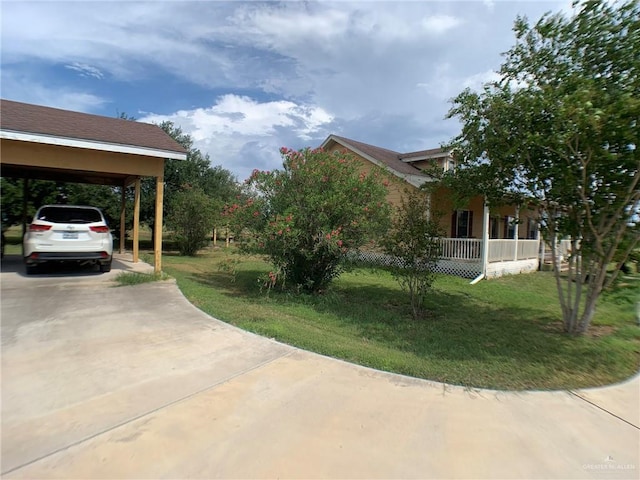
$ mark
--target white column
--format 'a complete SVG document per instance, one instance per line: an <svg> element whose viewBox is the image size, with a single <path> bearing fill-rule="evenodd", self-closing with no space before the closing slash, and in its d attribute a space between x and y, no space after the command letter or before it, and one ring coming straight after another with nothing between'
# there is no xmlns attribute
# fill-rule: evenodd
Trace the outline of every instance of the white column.
<svg viewBox="0 0 640 480"><path fill-rule="evenodd" d="M487 269L489 254L489 233L490 215L489 206L485 197L483 204L482 244L482 272L485 276Z"/></svg>
<svg viewBox="0 0 640 480"><path fill-rule="evenodd" d="M518 244L519 222L519 206L516 206L515 212L514 239L514 261L518 260Z"/></svg>

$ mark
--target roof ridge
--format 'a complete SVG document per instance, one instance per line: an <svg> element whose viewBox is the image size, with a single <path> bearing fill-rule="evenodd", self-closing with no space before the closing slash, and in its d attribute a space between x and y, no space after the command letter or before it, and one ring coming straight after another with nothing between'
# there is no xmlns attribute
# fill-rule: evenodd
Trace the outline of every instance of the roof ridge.
<svg viewBox="0 0 640 480"><path fill-rule="evenodd" d="M336 135L333 135L333 137L347 142L348 143L353 143L362 145L368 147L389 152L398 156L399 159L402 154L399 152L383 147L381 147L363 142Z"/></svg>
<svg viewBox="0 0 640 480"><path fill-rule="evenodd" d="M379 150L383 150L390 153L397 155L398 160L404 158L429 154L439 153L440 152L445 153L445 150L440 147L437 147L429 149L424 149L408 152L400 152L383 147L381 147L345 137L334 134L333 137L344 141L348 143L358 144L375 149Z"/></svg>
<svg viewBox="0 0 640 480"><path fill-rule="evenodd" d="M447 153L447 151L441 147L438 147L430 149L425 149L411 152L403 153L400 156L401 159L404 158L418 157L424 155L428 155L440 153Z"/></svg>

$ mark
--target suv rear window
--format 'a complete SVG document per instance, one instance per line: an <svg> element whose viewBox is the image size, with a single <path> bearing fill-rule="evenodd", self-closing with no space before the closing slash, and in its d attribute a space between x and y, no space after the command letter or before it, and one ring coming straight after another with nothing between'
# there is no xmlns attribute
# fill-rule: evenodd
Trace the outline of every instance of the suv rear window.
<svg viewBox="0 0 640 480"><path fill-rule="evenodd" d="M55 223L74 223L79 224L100 222L104 221L99 211L95 209L85 208L78 208L70 207L66 208L54 207L43 207L38 213L37 219Z"/></svg>

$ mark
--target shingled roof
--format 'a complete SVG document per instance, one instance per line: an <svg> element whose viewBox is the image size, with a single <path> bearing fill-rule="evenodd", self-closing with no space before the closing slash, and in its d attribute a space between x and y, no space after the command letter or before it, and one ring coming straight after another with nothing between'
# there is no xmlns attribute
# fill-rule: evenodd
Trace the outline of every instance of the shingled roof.
<svg viewBox="0 0 640 480"><path fill-rule="evenodd" d="M359 154L364 156L374 163L387 168L396 175L415 185L419 185L432 179L430 176L420 169L414 166L411 162L442 156L446 156L449 153L439 148L407 153L401 153L391 150L375 146L336 135L330 135L321 145L326 148L331 142L335 142Z"/></svg>
<svg viewBox="0 0 640 480"><path fill-rule="evenodd" d="M0 129L3 133L10 132L56 138L72 139L98 143L134 147L167 152L171 158L184 158L186 151L182 146L162 130L159 126L150 124L77 112L1 99L0 104Z"/></svg>
<svg viewBox="0 0 640 480"><path fill-rule="evenodd" d="M419 169L411 165L400 160L401 154L397 152L346 138L334 135L332 135L328 138L332 138L342 144L346 144L375 159L383 163L388 167L393 170L400 173L412 175L424 175Z"/></svg>

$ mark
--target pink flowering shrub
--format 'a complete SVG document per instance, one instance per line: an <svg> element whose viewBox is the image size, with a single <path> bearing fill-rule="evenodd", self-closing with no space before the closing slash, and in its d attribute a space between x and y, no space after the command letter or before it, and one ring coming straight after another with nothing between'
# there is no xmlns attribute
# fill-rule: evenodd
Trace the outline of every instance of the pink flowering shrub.
<svg viewBox="0 0 640 480"><path fill-rule="evenodd" d="M360 173L361 164L344 153L329 153L319 149L306 149L298 151L282 148L283 170L255 171L244 183L249 199L240 204L227 205L224 213L233 227L241 248L247 252L265 254L284 278L284 282L310 292L321 291L342 272L344 258L348 250L358 248L383 234L388 229L390 208L386 200L385 173L376 169L368 173Z"/></svg>

